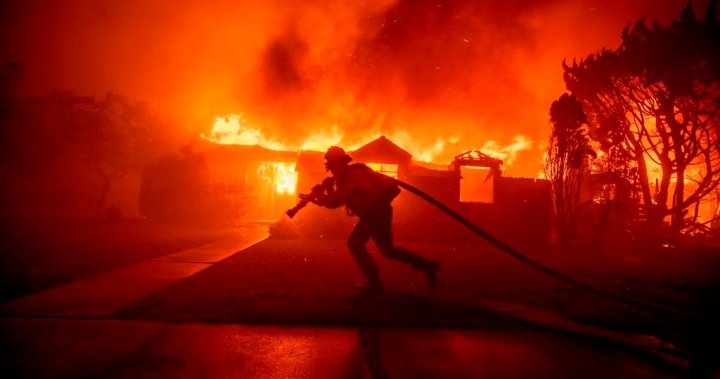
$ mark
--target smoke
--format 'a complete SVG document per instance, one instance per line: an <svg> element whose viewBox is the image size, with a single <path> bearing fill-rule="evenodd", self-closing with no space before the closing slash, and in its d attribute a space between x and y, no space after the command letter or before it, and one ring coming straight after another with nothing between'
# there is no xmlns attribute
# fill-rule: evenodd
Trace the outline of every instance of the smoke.
<svg viewBox="0 0 720 379"><path fill-rule="evenodd" d="M270 139L302 139L320 132L342 131L346 144L371 132L412 135L416 143L432 147L449 140L439 158L445 160L465 149L478 148L493 140L500 146L512 144L517 135L536 142L548 138L548 105L562 93L561 61L618 45L622 28L642 15L655 16L665 22L680 13L686 1L616 0L607 1L587 0L482 1L460 0L378 0L352 5L327 0L247 2L219 1L213 3L133 0L113 2L79 0L52 2L32 0L4 4L0 58L24 65L22 81L14 86L20 94L43 94L56 89L70 89L82 94L101 94L110 90L153 103L175 117L179 132L206 133L217 116L241 112ZM535 148L516 159L532 175L536 174L542 152Z"/></svg>
<svg viewBox="0 0 720 379"><path fill-rule="evenodd" d="M313 3L314 11L296 13L280 34L267 43L261 63L262 82L245 112L288 138L300 139L321 129L337 126L351 138L372 131L390 136L399 133L412 134L416 142L429 148L437 147L437 142L453 139L459 141L437 156L446 160L465 149L494 145L512 146L518 136L526 136L528 150L537 141L547 139L547 106L564 91L559 63L565 58L581 57L604 47L617 46L623 26L654 10L665 16L678 14L683 5L655 5L648 1L634 3L548 0L526 1L403 0L370 9L359 9L340 26L331 28L329 32L346 29L355 31L338 35L327 44L327 28L313 34L317 18L304 16L322 14L331 17L324 4ZM540 160L541 153L538 149L525 158ZM527 172L535 173L538 169L529 162ZM284 114L276 115L279 108Z"/></svg>
<svg viewBox="0 0 720 379"><path fill-rule="evenodd" d="M264 53L262 55L262 61L261 70L264 86L263 90L270 96L281 96L290 93L306 90L311 82L309 78L303 76L302 69L302 62L305 61L309 48L308 43L297 38L297 33L289 32L281 38L271 41Z"/></svg>

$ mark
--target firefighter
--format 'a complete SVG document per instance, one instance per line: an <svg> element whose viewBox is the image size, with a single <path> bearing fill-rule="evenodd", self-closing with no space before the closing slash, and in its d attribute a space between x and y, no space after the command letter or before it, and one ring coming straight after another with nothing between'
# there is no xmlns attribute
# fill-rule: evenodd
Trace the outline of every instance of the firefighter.
<svg viewBox="0 0 720 379"><path fill-rule="evenodd" d="M393 208L390 203L401 191L393 179L374 171L362 163L349 164L353 159L340 147L334 146L329 148L325 155L325 168L332 173L332 177L325 180L323 184L325 191L319 196L313 196L310 200L321 206L333 209L344 205L349 214L357 216L359 220L350 234L347 244L350 251L357 264L368 280L359 290L364 294L381 293L384 289L377 265L369 255L366 245L370 238L374 241L382 255L388 258L402 262L425 274L430 290L435 287L439 263L422 257L394 245L391 228Z"/></svg>

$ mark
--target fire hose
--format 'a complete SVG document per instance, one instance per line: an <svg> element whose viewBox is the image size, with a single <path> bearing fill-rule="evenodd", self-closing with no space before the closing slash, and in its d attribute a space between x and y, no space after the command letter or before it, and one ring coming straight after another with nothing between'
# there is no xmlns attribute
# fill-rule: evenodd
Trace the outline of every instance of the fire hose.
<svg viewBox="0 0 720 379"><path fill-rule="evenodd" d="M441 202L423 191L401 180L394 179L396 184L440 210L467 228L475 234L491 243L505 253L537 270L542 272L556 279L601 297L621 303L652 311L660 311L670 314L694 317L700 317L699 314L672 306L649 301L637 298L633 298L604 290L566 275L528 257L492 235L476 226L464 217ZM291 218L310 201L312 194L303 196L301 201L297 206L286 212ZM313 194L321 188L317 186L313 188Z"/></svg>

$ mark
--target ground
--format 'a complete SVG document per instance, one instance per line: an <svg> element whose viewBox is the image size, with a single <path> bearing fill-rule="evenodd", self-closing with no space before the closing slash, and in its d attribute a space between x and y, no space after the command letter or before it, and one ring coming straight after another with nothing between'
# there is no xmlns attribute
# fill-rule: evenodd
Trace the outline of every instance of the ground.
<svg viewBox="0 0 720 379"><path fill-rule="evenodd" d="M344 240L270 239L125 308L118 313L119 317L159 320L336 325L375 324L379 325L476 327L506 321L487 306L488 300L548 310L580 323L620 330L630 330L663 338L684 346L690 343L685 337L693 317L639 308L600 297L561 282L514 259L487 243L478 242L472 246L459 247L405 244L409 248L424 256L441 262L438 287L429 292L424 276L403 265L380 257L373 251L385 281L387 294L375 298L351 300L355 284L364 280L346 250ZM532 258L585 282L628 297L671 304L684 310L700 310L704 304L704 289L718 283L718 253L708 250L691 252L667 251L665 256L654 257L642 251L616 255L570 256L546 254Z"/></svg>
<svg viewBox="0 0 720 379"><path fill-rule="evenodd" d="M232 377L240 373L255 377L339 377L528 377L532 373L554 377L675 377L688 374L693 361L716 363L715 352L717 326L702 316L720 279L720 255L716 249L667 246L657 250L644 250L631 243L613 249L575 254L527 252L531 258L581 281L625 297L669 305L684 312L652 310L610 300L566 284L533 269L482 240L460 246L404 243L405 247L441 263L437 289L429 292L424 275L372 253L380 265L388 293L371 297L356 297L354 284L364 281L341 239L294 239L270 238L253 245L259 235L247 228L218 230L149 225L100 226L80 223L65 227L77 234L37 232L44 240L20 243L34 259L13 261L19 253L3 255L8 272L51 266L75 250L83 253L66 259L92 271L65 269L71 283L0 304L0 348L5 358L4 367L24 377L88 376L145 377ZM39 230L14 223L16 241ZM222 242L196 247L201 243L231 238L232 244ZM23 285L24 293L35 292L31 281ZM107 263L107 254L119 255ZM46 366L32 364L40 359Z"/></svg>
<svg viewBox="0 0 720 379"><path fill-rule="evenodd" d="M182 226L152 223L141 219L133 219L114 222L104 220L77 218L62 218L10 217L0 217L0 229L2 233L0 246L0 301L10 299L121 267L204 244L227 236L235 232L236 228L186 225Z"/></svg>

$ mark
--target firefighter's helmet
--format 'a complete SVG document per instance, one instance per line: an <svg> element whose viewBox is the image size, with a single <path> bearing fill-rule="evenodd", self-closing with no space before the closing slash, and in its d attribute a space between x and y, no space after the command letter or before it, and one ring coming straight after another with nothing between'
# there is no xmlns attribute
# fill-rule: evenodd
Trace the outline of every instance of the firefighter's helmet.
<svg viewBox="0 0 720 379"><path fill-rule="evenodd" d="M325 163L326 168L331 164L338 162L343 162L348 163L353 159L345 151L343 148L336 146L331 146L327 151L324 157L326 162Z"/></svg>

